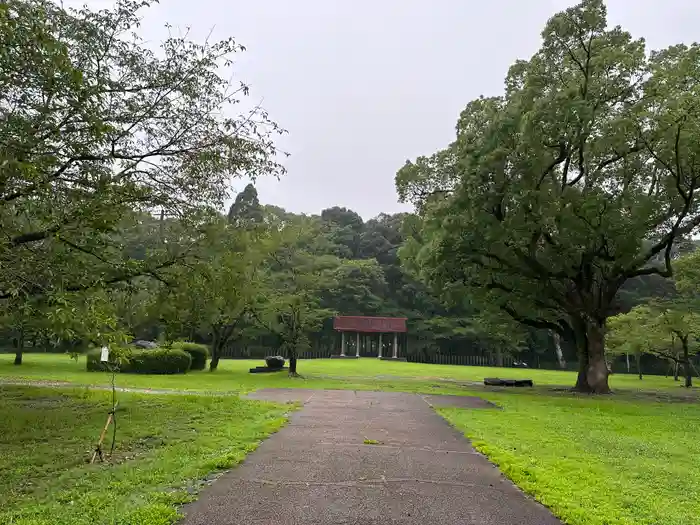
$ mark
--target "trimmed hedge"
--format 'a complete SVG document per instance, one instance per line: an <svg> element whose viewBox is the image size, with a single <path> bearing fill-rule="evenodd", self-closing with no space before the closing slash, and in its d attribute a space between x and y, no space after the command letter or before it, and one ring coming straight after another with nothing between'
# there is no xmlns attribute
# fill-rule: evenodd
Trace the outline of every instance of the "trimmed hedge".
<svg viewBox="0 0 700 525"><path fill-rule="evenodd" d="M169 348L155 348L157 349L134 351L129 362L129 372L133 373L152 374L172 374L185 373L190 369L192 362L192 358L189 353L179 349Z"/></svg>
<svg viewBox="0 0 700 525"><path fill-rule="evenodd" d="M169 348L143 349L137 349L116 347L110 350L110 364L115 365L119 362L118 371L126 373L149 374L172 374L185 373L191 368L192 358L189 353L179 349ZM94 349L87 353L87 371L102 371L110 369L105 364L100 362L100 349Z"/></svg>
<svg viewBox="0 0 700 525"><path fill-rule="evenodd" d="M94 348L86 353L87 361L86 365L87 371L108 371L114 369L124 372L129 368L129 362L133 353L133 349L126 347L110 347L109 358L109 364L100 361L101 353L101 348Z"/></svg>
<svg viewBox="0 0 700 525"><path fill-rule="evenodd" d="M210 352L208 346L201 344L181 341L179 342L175 342L170 346L174 349L182 350L190 355L192 359L191 370L202 370L206 369L207 360L210 356Z"/></svg>

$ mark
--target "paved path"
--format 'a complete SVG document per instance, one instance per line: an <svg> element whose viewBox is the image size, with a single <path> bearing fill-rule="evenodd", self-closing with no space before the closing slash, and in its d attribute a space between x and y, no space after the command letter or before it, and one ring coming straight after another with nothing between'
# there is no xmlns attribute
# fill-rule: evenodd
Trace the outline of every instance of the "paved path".
<svg viewBox="0 0 700 525"><path fill-rule="evenodd" d="M431 405L489 407L481 399L377 392L286 390L257 391L250 397L276 401L302 401L305 407L292 415L290 423L266 441L240 465L220 478L202 493L200 499L185 509L184 525L524 525L561 525L545 508L523 494L482 456L475 452L466 439L432 410ZM364 445L364 439L380 441L375 445Z"/></svg>

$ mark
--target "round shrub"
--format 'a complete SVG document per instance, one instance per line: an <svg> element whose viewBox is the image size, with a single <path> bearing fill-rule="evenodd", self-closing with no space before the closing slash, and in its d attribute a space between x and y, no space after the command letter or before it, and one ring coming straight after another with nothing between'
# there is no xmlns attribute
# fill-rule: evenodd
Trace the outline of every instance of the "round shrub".
<svg viewBox="0 0 700 525"><path fill-rule="evenodd" d="M133 352L129 363L128 372L143 374L172 374L185 373L190 369L192 362L192 358L189 353L179 349L171 348L158 348L150 350L138 350Z"/></svg>
<svg viewBox="0 0 700 525"><path fill-rule="evenodd" d="M210 356L209 348L206 345L189 342L174 342L171 347L174 349L182 350L190 355L192 359L191 370L204 370L206 367L207 360Z"/></svg>
<svg viewBox="0 0 700 525"><path fill-rule="evenodd" d="M280 369L284 367L285 362L285 358L281 356L267 356L265 359L266 364L269 368L276 369Z"/></svg>
<svg viewBox="0 0 700 525"><path fill-rule="evenodd" d="M101 355L101 348L95 348L87 352L86 357L86 367L87 371L108 371L113 369L123 372L129 371L130 363L133 352L132 348L116 346L110 348L108 364L100 361Z"/></svg>
<svg viewBox="0 0 700 525"><path fill-rule="evenodd" d="M111 366L116 368L119 372L147 374L172 374L185 373L190 369L192 361L190 354L182 350L173 348L137 349L117 347L110 349L109 366L100 361L101 349L92 349L87 355L87 371L107 371Z"/></svg>

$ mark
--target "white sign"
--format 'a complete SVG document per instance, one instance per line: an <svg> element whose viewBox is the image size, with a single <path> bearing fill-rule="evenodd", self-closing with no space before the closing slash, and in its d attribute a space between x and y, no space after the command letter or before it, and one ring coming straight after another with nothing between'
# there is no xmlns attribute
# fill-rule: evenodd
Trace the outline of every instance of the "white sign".
<svg viewBox="0 0 700 525"><path fill-rule="evenodd" d="M105 346L101 348L100 362L108 362L109 358L109 347Z"/></svg>

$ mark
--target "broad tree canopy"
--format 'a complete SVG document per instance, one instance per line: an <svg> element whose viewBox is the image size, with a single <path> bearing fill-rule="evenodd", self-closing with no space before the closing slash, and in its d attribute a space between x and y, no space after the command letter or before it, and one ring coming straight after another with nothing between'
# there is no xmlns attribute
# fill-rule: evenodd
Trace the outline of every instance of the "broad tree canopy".
<svg viewBox="0 0 700 525"><path fill-rule="evenodd" d="M0 298L41 295L48 296L100 286L142 275L151 275L179 261L197 240L196 229L185 233L181 228L200 225L227 198L230 177L280 172L271 138L278 129L260 108L243 109L241 103L249 88L230 84L228 69L233 56L244 49L232 39L198 44L185 37L171 36L155 52L133 34L149 1L119 0L113 9L98 11L66 9L48 0L10 0L0 4L0 33L3 37L0 61L0 180ZM124 232L143 228L144 214L168 219L168 224L179 224L173 234L178 244L156 243L138 257L128 250ZM160 226L161 239L168 229Z"/></svg>
<svg viewBox="0 0 700 525"><path fill-rule="evenodd" d="M414 259L425 281L452 292L456 286L482 304L495 305L526 325L556 330L576 339L580 360L578 389L606 393L608 387L604 348L605 325L620 287L630 278L643 275L670 275L674 243L700 225L700 212L697 191L700 181L700 45L679 45L647 55L644 44L619 27L608 28L604 1L588 0L550 18L542 34L542 48L529 60L517 61L507 74L503 96L479 99L469 103L458 119L455 141L442 151L406 164L396 175L399 194L416 205L424 219Z"/></svg>

